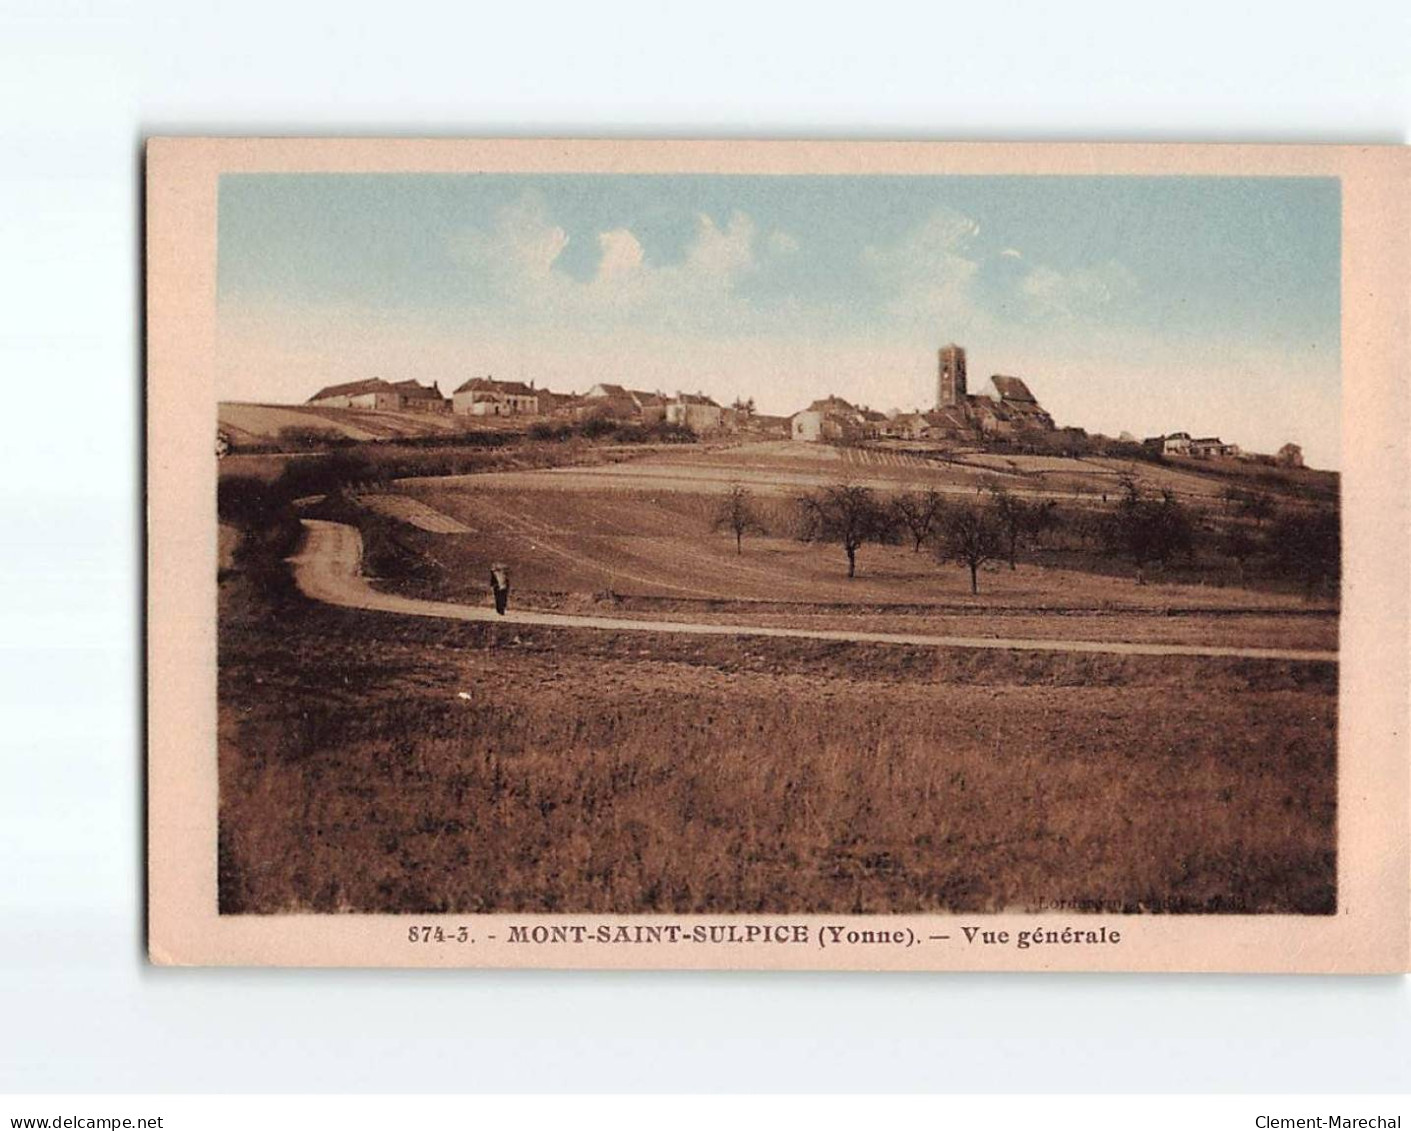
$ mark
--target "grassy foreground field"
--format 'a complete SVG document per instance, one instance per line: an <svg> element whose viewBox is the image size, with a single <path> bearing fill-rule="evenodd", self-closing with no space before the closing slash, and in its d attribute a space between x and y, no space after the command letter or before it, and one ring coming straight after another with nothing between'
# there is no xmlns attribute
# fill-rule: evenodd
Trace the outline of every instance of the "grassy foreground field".
<svg viewBox="0 0 1411 1131"><path fill-rule="evenodd" d="M220 900L226 914L305 911L862 912L971 911L1062 906L1096 910L1331 913L1335 908L1336 666L1206 659L1010 654L777 640L695 639L421 621L256 595L237 570L223 578L220 612Z"/></svg>

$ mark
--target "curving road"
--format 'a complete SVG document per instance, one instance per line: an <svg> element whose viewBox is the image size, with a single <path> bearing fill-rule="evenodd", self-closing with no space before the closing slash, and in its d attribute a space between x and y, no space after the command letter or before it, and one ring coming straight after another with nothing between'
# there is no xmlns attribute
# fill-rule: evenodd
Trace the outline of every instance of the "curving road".
<svg viewBox="0 0 1411 1131"><path fill-rule="evenodd" d="M1137 643L1050 639L1017 639L801 629L749 625L640 620L512 610L499 617L492 608L418 599L380 592L372 588L360 572L361 538L355 527L327 521L303 519L306 535L302 549L291 560L297 585L306 596L332 605L425 617L597 630L724 636L778 637L845 642L981 649L1158 656L1226 657L1263 660L1338 662L1337 652L1151 643Z"/></svg>

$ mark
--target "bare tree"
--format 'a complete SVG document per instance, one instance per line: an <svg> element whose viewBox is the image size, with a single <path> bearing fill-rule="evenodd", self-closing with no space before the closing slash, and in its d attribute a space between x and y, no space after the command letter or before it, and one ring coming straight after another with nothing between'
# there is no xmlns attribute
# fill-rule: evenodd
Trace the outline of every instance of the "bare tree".
<svg viewBox="0 0 1411 1131"><path fill-rule="evenodd" d="M713 527L717 531L725 528L735 535L737 546L737 555L742 553L742 538L747 533L764 533L765 529L755 509L753 494L741 484L732 484L718 505Z"/></svg>
<svg viewBox="0 0 1411 1131"><path fill-rule="evenodd" d="M1030 505L1003 486L996 484L990 488L994 507L994 515L1004 540L1009 568L1015 570L1018 547L1021 543L1032 535L1036 527L1038 508Z"/></svg>
<svg viewBox="0 0 1411 1131"><path fill-rule="evenodd" d="M834 484L800 496L798 500L801 520L800 534L801 540L835 542L841 544L847 556L849 579L855 576L857 551L865 543L885 540L892 531L891 518L885 508L879 506L871 489L849 484Z"/></svg>
<svg viewBox="0 0 1411 1131"><path fill-rule="evenodd" d="M898 493L891 501L891 507L898 524L906 529L914 544L914 552L919 552L922 546L935 532L943 513L944 505L942 495L934 487L925 490L909 489Z"/></svg>
<svg viewBox="0 0 1411 1131"><path fill-rule="evenodd" d="M1192 546L1193 534L1190 520L1185 508L1171 490L1163 489L1155 499L1147 495L1135 478L1123 477L1124 496L1118 504L1108 531L1109 548L1131 557L1136 567L1138 585L1145 584L1145 567L1153 562L1165 565L1176 554L1188 552Z"/></svg>
<svg viewBox="0 0 1411 1131"><path fill-rule="evenodd" d="M1062 530L1064 517L1059 510L1057 502L1050 499L1032 509L1030 536L1036 548L1044 546L1049 535Z"/></svg>
<svg viewBox="0 0 1411 1131"><path fill-rule="evenodd" d="M972 593L978 593L978 570L982 565L999 557L1003 547L1002 533L993 508L976 504L968 504L948 512L943 528L943 539L938 551L939 558L961 562L969 568Z"/></svg>
<svg viewBox="0 0 1411 1131"><path fill-rule="evenodd" d="M1246 563L1258 553L1260 547L1258 542L1242 522L1235 520L1227 523L1220 541L1220 546L1226 557L1234 561L1237 567L1239 584L1244 585L1246 578Z"/></svg>

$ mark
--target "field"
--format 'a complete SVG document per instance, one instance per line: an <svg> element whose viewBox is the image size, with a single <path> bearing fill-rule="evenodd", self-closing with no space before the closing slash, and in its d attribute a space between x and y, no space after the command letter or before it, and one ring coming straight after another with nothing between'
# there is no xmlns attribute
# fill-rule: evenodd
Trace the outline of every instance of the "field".
<svg viewBox="0 0 1411 1131"><path fill-rule="evenodd" d="M1003 651L431 620L327 605L252 581L223 533L220 642L221 906L227 913L292 911L880 912L1068 908L1109 911L1330 913L1336 909L1336 663L1306 661ZM1042 547L985 568L975 595L965 570L905 545L865 545L852 581L838 546L802 543L786 529L795 492L846 476L892 487L924 483L959 501L1006 473L1027 496L1095 506L1122 470L1045 457L940 461L919 453L765 445L646 453L621 463L401 481L315 504L306 513L359 525L375 587L419 598L486 604L490 562L509 567L514 607L700 623L1336 651L1337 604L1264 585L1202 584L1175 575L1138 587L1128 568ZM735 539L712 528L721 491L748 482L769 531ZM1188 499L1216 507L1222 483L1196 470L1160 468Z"/></svg>
<svg viewBox="0 0 1411 1131"><path fill-rule="evenodd" d="M396 412L330 408L301 405L273 405L221 402L218 407L218 426L232 441L236 449L276 444L287 430L357 441L399 439L449 435L483 425L464 416L414 412Z"/></svg>
<svg viewBox="0 0 1411 1131"><path fill-rule="evenodd" d="M536 607L584 611L605 606L628 615L812 627L861 626L877 631L1046 636L1336 649L1336 603L1310 602L1281 591L1175 580L1140 586L1133 584L1130 567L1112 561L1075 565L1059 552L1031 554L1013 569L998 561L983 569L979 594L971 594L966 570L904 545L868 545L860 552L858 577L847 579L842 552L835 546L803 543L791 533L794 493L827 483L854 453L788 444L706 452L667 453L610 465L399 482L394 493L370 496L367 504L384 513L415 513L417 520L399 533L399 543L429 566L418 578L384 577L383 586L417 596L468 602L488 602L487 569L492 560L506 565L523 600ZM748 534L739 554L731 535L713 530L721 492L734 482L754 489L765 532ZM950 497L968 501L977 492L970 472L903 461L899 476L876 487L933 486ZM1074 495L1034 486L1027 497L1071 501ZM1106 481L1100 476L1084 484L1091 493Z"/></svg>
<svg viewBox="0 0 1411 1131"><path fill-rule="evenodd" d="M987 654L785 642L690 641L401 621L392 616L301 606L296 614L230 625L221 654L222 906L227 911L957 911L1073 904L1096 910L1331 912L1333 905L1335 671L1328 665ZM240 709L256 679L264 690L255 709Z"/></svg>

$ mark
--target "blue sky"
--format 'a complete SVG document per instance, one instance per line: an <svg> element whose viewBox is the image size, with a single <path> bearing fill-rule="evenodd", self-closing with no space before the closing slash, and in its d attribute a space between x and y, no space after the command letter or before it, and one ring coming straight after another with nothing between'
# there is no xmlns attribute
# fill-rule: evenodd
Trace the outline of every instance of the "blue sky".
<svg viewBox="0 0 1411 1131"><path fill-rule="evenodd" d="M444 388L485 372L580 391L597 380L755 398L764 410L785 413L832 391L881 409L925 407L934 395L935 349L953 339L968 348L973 386L992 372L1020 373L1060 421L1111 433L1191 430L1270 450L1293 438L1324 466L1337 465L1340 368L1340 198L1338 181L1325 178L346 175L227 175L221 179L218 246L222 397L301 401L322 383L373 375L439 380Z"/></svg>

